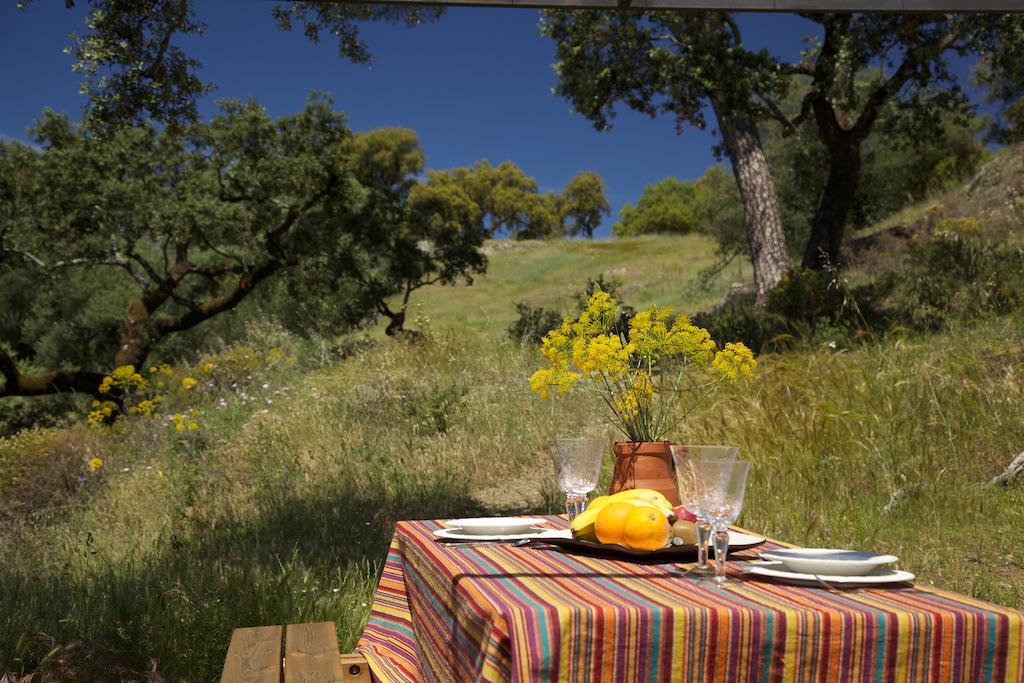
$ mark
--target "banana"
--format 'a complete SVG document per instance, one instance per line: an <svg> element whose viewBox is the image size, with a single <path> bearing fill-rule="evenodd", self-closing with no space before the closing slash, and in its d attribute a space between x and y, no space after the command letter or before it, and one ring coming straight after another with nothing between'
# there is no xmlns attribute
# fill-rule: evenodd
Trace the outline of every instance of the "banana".
<svg viewBox="0 0 1024 683"><path fill-rule="evenodd" d="M600 496L589 503L585 511L576 517L575 517L570 526L573 532L574 537L583 540L596 541L596 535L594 529L594 524L599 513L608 503L612 502L612 496Z"/></svg>
<svg viewBox="0 0 1024 683"><path fill-rule="evenodd" d="M657 491L650 489L628 489L619 492L608 497L612 500L636 501L645 503L664 511L667 517L672 511L672 505L664 495Z"/></svg>

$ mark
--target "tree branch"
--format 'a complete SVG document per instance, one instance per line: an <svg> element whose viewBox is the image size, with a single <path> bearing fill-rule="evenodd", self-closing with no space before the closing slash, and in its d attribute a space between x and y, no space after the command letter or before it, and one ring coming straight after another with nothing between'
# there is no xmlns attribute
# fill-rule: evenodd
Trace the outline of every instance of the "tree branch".
<svg viewBox="0 0 1024 683"><path fill-rule="evenodd" d="M189 329L218 314L233 308L248 296L256 285L280 269L281 262L274 260L266 263L252 270L250 274L241 278L235 288L227 294L197 305L184 314L176 316L161 316L150 320L153 326L160 336Z"/></svg>
<svg viewBox="0 0 1024 683"><path fill-rule="evenodd" d="M812 78L816 76L816 71L813 64L806 62L801 62L799 63L781 64L779 67L780 72L785 75L804 75Z"/></svg>
<svg viewBox="0 0 1024 683"><path fill-rule="evenodd" d="M1024 470L1024 451L1023 451L1015 457L1002 473L992 479L989 483L990 486L1002 485L1006 486Z"/></svg>
<svg viewBox="0 0 1024 683"><path fill-rule="evenodd" d="M781 124L784 129L783 135L787 136L797 131L797 122L794 120L790 120L782 110L774 99L764 97L758 90L754 92L765 106L769 117Z"/></svg>
<svg viewBox="0 0 1024 683"><path fill-rule="evenodd" d="M0 389L0 397L25 396L37 396L69 391L87 393L98 395L99 387L104 377L102 373L79 371L56 371L29 376L21 375L13 359L0 346L0 371L4 378L4 385Z"/></svg>
<svg viewBox="0 0 1024 683"><path fill-rule="evenodd" d="M15 362L6 352L4 348L0 345L0 373L2 373L5 379L5 388L18 386L19 372Z"/></svg>
<svg viewBox="0 0 1024 683"><path fill-rule="evenodd" d="M954 21L949 31L933 43L921 45L908 52L904 60L894 74L871 93L864 108L853 127L853 134L862 139L868 135L875 121L887 103L910 79L921 65L938 56L952 45L960 35L960 31L966 20L961 17Z"/></svg>

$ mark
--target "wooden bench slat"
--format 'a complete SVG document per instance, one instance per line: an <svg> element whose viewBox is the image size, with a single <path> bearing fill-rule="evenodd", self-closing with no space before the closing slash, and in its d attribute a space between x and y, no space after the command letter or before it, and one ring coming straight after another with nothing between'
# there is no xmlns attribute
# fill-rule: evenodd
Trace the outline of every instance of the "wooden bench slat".
<svg viewBox="0 0 1024 683"><path fill-rule="evenodd" d="M343 671L337 643L335 623L330 621L310 624L289 625L286 630L285 641L284 683L331 683L343 681Z"/></svg>
<svg viewBox="0 0 1024 683"><path fill-rule="evenodd" d="M343 675L342 681L345 683L371 683L370 671L365 658L362 654L356 653L340 654L340 662Z"/></svg>
<svg viewBox="0 0 1024 683"><path fill-rule="evenodd" d="M282 626L267 626L263 627L237 628L233 630L221 678L221 683L280 683L281 671L281 648Z"/></svg>

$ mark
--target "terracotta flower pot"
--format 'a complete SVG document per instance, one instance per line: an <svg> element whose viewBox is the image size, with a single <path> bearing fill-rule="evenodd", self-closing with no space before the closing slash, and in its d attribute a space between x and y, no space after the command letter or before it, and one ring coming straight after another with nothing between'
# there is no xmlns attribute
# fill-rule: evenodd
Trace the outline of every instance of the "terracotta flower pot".
<svg viewBox="0 0 1024 683"><path fill-rule="evenodd" d="M658 442L618 442L614 444L615 463L610 493L615 493L625 489L644 488L656 490L663 494L674 506L679 504L673 461L669 440Z"/></svg>

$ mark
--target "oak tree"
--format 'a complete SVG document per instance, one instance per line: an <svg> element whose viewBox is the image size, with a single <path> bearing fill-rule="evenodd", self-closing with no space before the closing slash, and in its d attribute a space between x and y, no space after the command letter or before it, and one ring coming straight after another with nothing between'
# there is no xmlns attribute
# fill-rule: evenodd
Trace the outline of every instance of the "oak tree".
<svg viewBox="0 0 1024 683"><path fill-rule="evenodd" d="M679 132L688 125L704 129L706 105L714 112L743 202L747 236L753 264L758 301L764 302L767 291L780 281L789 265L778 200L756 122L771 102L779 98L787 86L768 53L745 50L738 25L727 12L690 13L621 11L617 12L554 10L545 13L539 30L556 42L556 93L569 98L575 110L590 119L598 129L609 129L618 102L651 116L664 112L675 117Z"/></svg>
<svg viewBox="0 0 1024 683"><path fill-rule="evenodd" d="M182 40L201 36L206 26L196 14L193 0L86 0L89 10L85 20L86 32L73 33L67 50L74 58L72 69L83 76L81 90L87 97L85 119L94 130L102 132L151 120L172 126L189 124L198 121L198 101L216 88L199 77L201 64L181 47ZM274 3L271 10L275 23L284 31L299 25L308 39L317 44L324 33L336 39L340 57L365 65L373 58L359 31L360 22L372 21L398 23L413 26L438 19L444 10L436 6L407 6L337 3L319 0ZM37 0L18 0L18 7L24 9ZM68 8L74 7L74 0L64 0Z"/></svg>
<svg viewBox="0 0 1024 683"><path fill-rule="evenodd" d="M34 133L36 146L0 141L0 285L24 288L10 297L23 303L0 310L0 367L4 380L0 396L45 394L61 391L96 392L105 373L124 364L140 367L157 345L239 305L266 282L285 274L304 284L304 297L323 296L325 282L355 281L368 312L393 294L405 294L427 282L451 282L481 270L486 262L478 249L485 236L476 220L477 208L464 194L447 195L420 188L415 178L424 160L413 132L388 130L354 136L328 101L314 96L301 113L272 120L256 102L227 101L209 123L159 130L151 125L116 128L103 138L48 111Z"/></svg>

